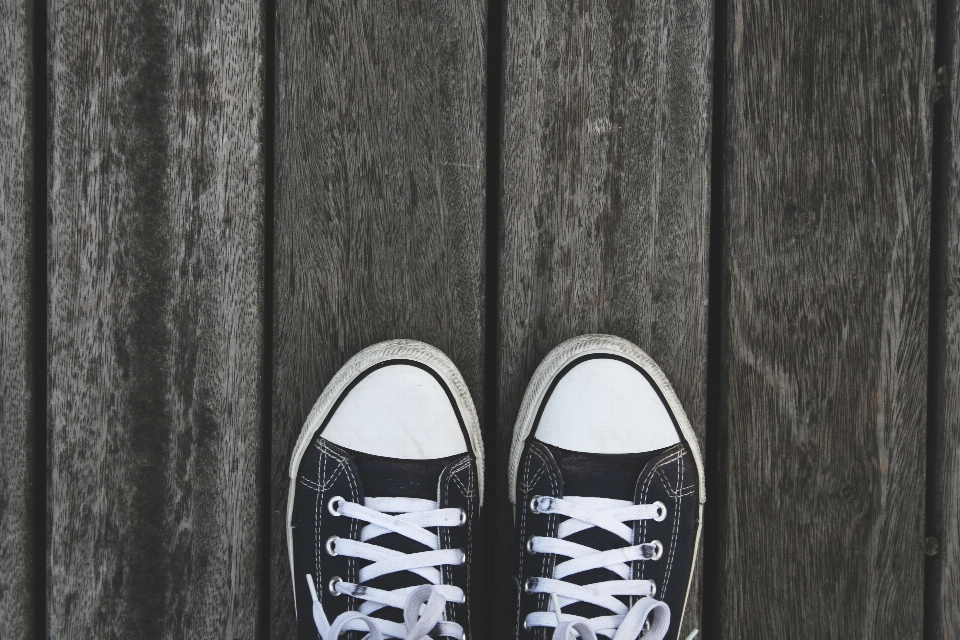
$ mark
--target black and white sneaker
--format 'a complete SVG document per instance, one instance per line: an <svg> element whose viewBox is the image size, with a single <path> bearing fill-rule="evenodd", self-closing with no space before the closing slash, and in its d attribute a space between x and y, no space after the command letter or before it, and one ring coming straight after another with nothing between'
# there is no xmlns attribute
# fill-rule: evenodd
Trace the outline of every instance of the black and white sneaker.
<svg viewBox="0 0 960 640"><path fill-rule="evenodd" d="M417 341L399 340L375 344L356 355L335 375L314 406L301 432L291 461L287 519L287 539L300 640L333 640L350 631L349 637L420 639L425 637L464 639L470 626L469 585L473 546L483 485L483 456L478 418L464 380L451 361L437 349Z"/></svg>
<svg viewBox="0 0 960 640"><path fill-rule="evenodd" d="M515 428L509 463L510 498L514 500L519 553L515 639L594 640L597 635L618 640L675 640L679 632L698 546L705 494L701 456L696 437L671 385L652 359L632 343L612 336L586 335L568 341L555 348L538 367L526 391Z"/></svg>

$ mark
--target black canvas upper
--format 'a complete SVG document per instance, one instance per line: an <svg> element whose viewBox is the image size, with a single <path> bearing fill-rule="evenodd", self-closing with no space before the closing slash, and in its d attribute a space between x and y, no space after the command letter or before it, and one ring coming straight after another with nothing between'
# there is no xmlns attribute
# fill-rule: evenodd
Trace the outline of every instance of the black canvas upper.
<svg viewBox="0 0 960 640"><path fill-rule="evenodd" d="M473 556L473 535L477 528L478 499L476 465L469 453L436 460L398 460L351 451L323 440L318 433L302 458L297 475L292 521L293 527L294 569L299 640L316 640L320 637L313 622L311 598L304 575L314 575L319 599L329 622L345 611L356 609L362 601L346 595L332 596L327 586L334 576L356 584L360 569L371 562L360 559L329 555L324 548L330 536L359 540L359 533L365 523L342 516L332 516L328 509L328 502L336 496L362 504L364 497L404 497L438 500L438 508L462 508L467 515L466 523L458 527L440 527L432 529L440 536L441 549L456 548L466 552L467 562L461 566L441 568L444 583L462 588L469 604L470 594L470 569ZM422 576L405 571L381 576L370 581L367 586L389 590L426 583ZM408 553L427 551L427 547L400 534L391 533L375 538L374 544ZM470 638L470 607L466 604L447 603L447 619L459 623ZM402 611L385 607L372 615L378 618L402 622ZM351 632L344 637L363 636L358 632Z"/></svg>
<svg viewBox="0 0 960 640"><path fill-rule="evenodd" d="M531 512L530 501L534 496L583 496L629 500L637 504L652 504L660 500L667 508L667 517L661 522L645 520L634 523L634 545L659 539L664 549L660 560L635 561L631 565L634 579L653 580L657 587L656 598L665 601L671 609L671 624L667 639L676 640L691 570L698 523L697 471L690 452L682 443L654 452L634 454L596 454L567 451L530 438L524 449L517 474L516 514L518 595L515 630L519 640L545 640L551 636L553 629L542 626L524 630L523 621L530 612L547 610L549 594L528 594L523 587L530 577L552 577L555 565L567 559L550 554L531 554L525 547L531 536L555 537L559 525L565 518L556 514L539 514ZM602 551L626 546L622 539L602 529L590 528L572 535L566 539ZM575 574L563 579L578 584L588 584L620 578L614 572L601 568ZM610 611L596 605L580 602L563 607L563 613L590 618L611 615ZM620 600L629 606L634 602L624 596Z"/></svg>

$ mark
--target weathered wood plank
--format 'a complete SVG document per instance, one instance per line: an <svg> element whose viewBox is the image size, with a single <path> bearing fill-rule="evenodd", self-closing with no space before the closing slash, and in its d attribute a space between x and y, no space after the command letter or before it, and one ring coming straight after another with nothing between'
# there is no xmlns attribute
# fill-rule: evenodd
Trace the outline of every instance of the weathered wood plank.
<svg viewBox="0 0 960 640"><path fill-rule="evenodd" d="M723 429L727 491L724 507L719 633L725 638L866 637L920 638L923 625L924 503L929 231L934 1L919 0L894 4L857 0L840 4L818 0L781 3L758 0L732 0L728 5L724 183Z"/></svg>
<svg viewBox="0 0 960 640"><path fill-rule="evenodd" d="M312 404L337 369L359 349L381 340L404 337L430 342L448 354L464 374L478 408L482 408L484 288L484 184L486 3L433 0L405 3L315 1L308 3L280 0L277 5L276 206L273 416L272 637L292 637L295 618L285 544L284 519L289 458L295 439Z"/></svg>
<svg viewBox="0 0 960 640"><path fill-rule="evenodd" d="M941 345L937 353L931 353L934 396L935 402L930 406L932 430L930 446L933 452L928 478L932 485L933 502L929 504L934 530L927 532L937 538L938 554L927 561L932 565L932 592L927 602L930 609L929 640L948 640L960 637L960 5L954 0L945 3L937 20L946 19L939 32L947 37L944 46L947 56L939 80L942 84L939 115L946 118L945 139L936 141L940 174L938 201L934 203L943 218L932 236L939 255L938 290L931 293L937 297L939 317L931 317L931 331L937 331L934 343Z"/></svg>
<svg viewBox="0 0 960 640"><path fill-rule="evenodd" d="M31 241L33 148L32 143L32 80L30 3L23 0L3 0L0 4L0 85L3 97L0 112L0 364L0 421L4 443L0 450L0 565L0 638L28 637L32 634L33 610L32 566L34 530L32 518L32 418Z"/></svg>
<svg viewBox="0 0 960 640"><path fill-rule="evenodd" d="M258 612L259 465L261 421L263 196L262 117L262 30L260 5L248 2L52 0L49 15L50 118L49 367L48 607L51 638L172 637L254 637Z"/></svg>
<svg viewBox="0 0 960 640"><path fill-rule="evenodd" d="M497 549L513 549L505 469L516 413L529 378L544 355L562 340L588 332L614 333L637 343L657 360L672 381L703 443L706 396L707 298L709 223L712 3L660 0L653 2L508 2L505 19L501 203L502 219L500 266L500 409L497 440L496 496L500 502ZM500 577L502 622L511 626L517 586L505 573ZM699 579L684 624L684 634L700 625Z"/></svg>

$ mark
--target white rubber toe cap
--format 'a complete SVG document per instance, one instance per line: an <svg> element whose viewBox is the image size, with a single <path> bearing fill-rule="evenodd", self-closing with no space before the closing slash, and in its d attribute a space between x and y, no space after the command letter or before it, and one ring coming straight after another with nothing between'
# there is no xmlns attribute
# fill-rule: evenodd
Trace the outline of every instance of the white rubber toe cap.
<svg viewBox="0 0 960 640"><path fill-rule="evenodd" d="M592 358L577 364L561 378L547 400L535 432L535 439L566 450L590 453L614 454L637 453L659 450L681 442L679 434L663 401L648 379L634 367L620 360L609 358Z"/></svg>
<svg viewBox="0 0 960 640"><path fill-rule="evenodd" d="M325 440L348 449L374 455L398 459L439 459L468 452L465 439L451 401L440 383L428 372L421 368L405 364L391 364L375 370L365 376L351 389L333 413L321 436Z"/></svg>

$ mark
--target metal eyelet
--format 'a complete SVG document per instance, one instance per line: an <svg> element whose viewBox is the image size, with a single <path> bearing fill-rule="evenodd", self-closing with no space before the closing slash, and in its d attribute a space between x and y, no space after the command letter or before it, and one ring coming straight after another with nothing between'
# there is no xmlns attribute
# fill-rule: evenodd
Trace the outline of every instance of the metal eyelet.
<svg viewBox="0 0 960 640"><path fill-rule="evenodd" d="M328 511L334 516L339 516L343 515L336 509L338 508L334 505L345 501L343 497L339 496L335 496L328 501Z"/></svg>
<svg viewBox="0 0 960 640"><path fill-rule="evenodd" d="M527 620L525 619L524 618L523 627L525 630L529 630L530 628L530 627Z"/></svg>
<svg viewBox="0 0 960 640"><path fill-rule="evenodd" d="M461 565L466 564L467 560L467 556L466 554L463 550L459 550L461 551L461 559L460 563Z"/></svg>
<svg viewBox="0 0 960 640"><path fill-rule="evenodd" d="M527 542L526 545L526 549L528 553L533 554L538 553L534 550L533 545L533 537L530 537Z"/></svg>
<svg viewBox="0 0 960 640"><path fill-rule="evenodd" d="M340 538L337 536L332 536L327 539L325 547L327 552L330 556L336 556L338 555L335 548L336 541Z"/></svg>
<svg viewBox="0 0 960 640"><path fill-rule="evenodd" d="M336 585L343 581L339 576L335 576L329 581L328 586L329 592L334 596L341 596L342 594L336 590Z"/></svg>
<svg viewBox="0 0 960 640"><path fill-rule="evenodd" d="M467 520L467 515L464 509L460 508L460 516L459 525L461 526L465 524Z"/></svg>
<svg viewBox="0 0 960 640"><path fill-rule="evenodd" d="M529 503L530 509L533 514L539 514L541 513L538 508L537 503L541 496L537 495L532 498Z"/></svg>
<svg viewBox="0 0 960 640"><path fill-rule="evenodd" d="M524 591L528 593L532 593L534 588L536 587L537 582L537 578L528 578L525 582L524 587Z"/></svg>
<svg viewBox="0 0 960 640"><path fill-rule="evenodd" d="M650 544L654 545L656 549L655 555L650 559L654 561L658 560L662 557L663 553L663 547L662 543L658 540L653 540Z"/></svg>
<svg viewBox="0 0 960 640"><path fill-rule="evenodd" d="M651 586L651 590L649 595L650 597L654 597L656 595L657 589L655 582L652 580L650 580Z"/></svg>
<svg viewBox="0 0 960 640"><path fill-rule="evenodd" d="M666 519L667 515L667 509L665 504L661 501L657 501L652 505L658 508L658 515L653 518L654 521L661 522Z"/></svg>

